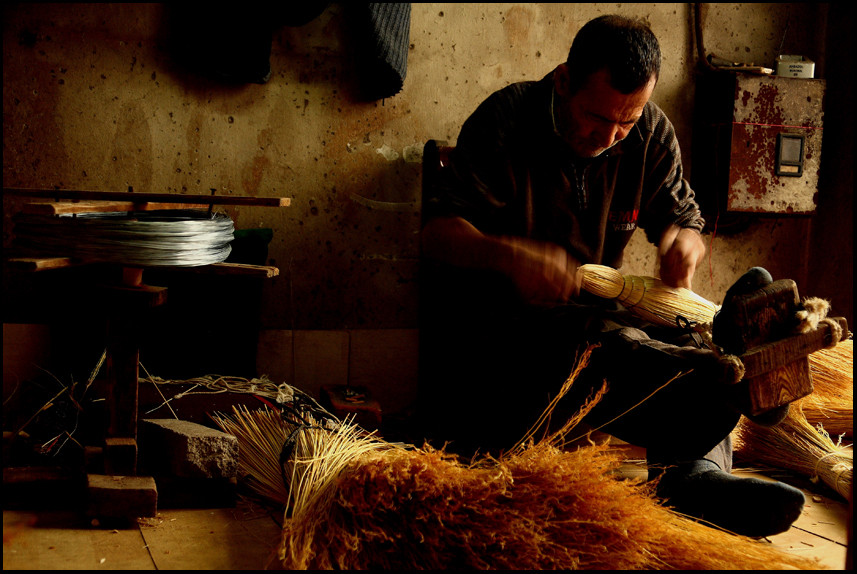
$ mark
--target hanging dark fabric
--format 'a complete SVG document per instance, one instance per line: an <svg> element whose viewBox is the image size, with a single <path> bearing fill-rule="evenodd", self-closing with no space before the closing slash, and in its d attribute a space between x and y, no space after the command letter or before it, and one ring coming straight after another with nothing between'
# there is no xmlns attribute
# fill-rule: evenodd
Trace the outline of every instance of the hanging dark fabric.
<svg viewBox="0 0 857 574"><path fill-rule="evenodd" d="M359 99L366 101L372 101L394 96L402 89L407 70L411 7L411 3L369 3L354 5L356 30L358 79L359 83Z"/></svg>

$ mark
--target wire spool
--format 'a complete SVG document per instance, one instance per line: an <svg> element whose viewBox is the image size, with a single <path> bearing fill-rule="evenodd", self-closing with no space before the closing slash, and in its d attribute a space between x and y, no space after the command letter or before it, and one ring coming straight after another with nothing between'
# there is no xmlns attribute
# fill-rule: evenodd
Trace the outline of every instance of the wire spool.
<svg viewBox="0 0 857 574"><path fill-rule="evenodd" d="M234 235L233 221L227 214L190 209L138 212L114 212L48 216L20 214L14 218L15 245L25 251L35 255L72 257L83 261L115 263L127 266L172 266L185 267L205 265L222 262L229 256Z"/></svg>

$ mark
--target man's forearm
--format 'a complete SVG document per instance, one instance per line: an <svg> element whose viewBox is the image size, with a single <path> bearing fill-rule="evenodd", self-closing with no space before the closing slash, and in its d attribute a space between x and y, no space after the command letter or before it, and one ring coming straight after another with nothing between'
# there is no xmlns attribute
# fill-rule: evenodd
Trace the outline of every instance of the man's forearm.
<svg viewBox="0 0 857 574"><path fill-rule="evenodd" d="M502 239L484 234L467 221L459 217L439 217L429 221L423 229L421 239L423 255L430 259L458 267L477 269L487 269L501 271L502 263L509 255L509 248Z"/></svg>
<svg viewBox="0 0 857 574"><path fill-rule="evenodd" d="M690 228L683 228L673 224L663 232L658 248L661 279L671 286L691 288L691 282L696 268L702 260L706 250L700 234L697 230Z"/></svg>

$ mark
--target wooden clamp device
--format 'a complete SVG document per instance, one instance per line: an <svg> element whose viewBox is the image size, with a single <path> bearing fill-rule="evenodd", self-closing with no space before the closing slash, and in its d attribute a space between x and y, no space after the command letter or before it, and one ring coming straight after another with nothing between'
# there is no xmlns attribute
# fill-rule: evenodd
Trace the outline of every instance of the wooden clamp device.
<svg viewBox="0 0 857 574"><path fill-rule="evenodd" d="M732 342L736 346L726 351L739 356L745 368L744 378L736 384L746 387L750 415L757 415L809 395L813 392L808 355L835 344L848 333L846 319L839 317L830 319L841 327L841 332L828 322L820 322L817 328L806 333L795 334L794 329L797 324L796 313L801 307L796 283L788 278L774 282L757 291L733 299L735 329L740 335L740 340Z"/></svg>

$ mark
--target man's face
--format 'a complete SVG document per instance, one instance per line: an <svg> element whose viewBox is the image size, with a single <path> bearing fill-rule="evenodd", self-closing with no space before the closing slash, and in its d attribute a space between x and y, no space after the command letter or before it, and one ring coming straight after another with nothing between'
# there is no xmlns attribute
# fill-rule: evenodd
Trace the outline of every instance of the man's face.
<svg viewBox="0 0 857 574"><path fill-rule="evenodd" d="M630 94L623 94L611 87L609 71L602 70L592 75L584 86L574 94L570 96L568 70L564 64L557 68L555 79L556 96L554 108L556 126L561 136L578 156L588 158L596 157L626 137L643 112L644 107L650 98L656 83L654 78L643 88Z"/></svg>

